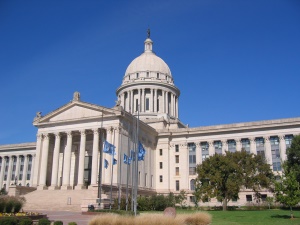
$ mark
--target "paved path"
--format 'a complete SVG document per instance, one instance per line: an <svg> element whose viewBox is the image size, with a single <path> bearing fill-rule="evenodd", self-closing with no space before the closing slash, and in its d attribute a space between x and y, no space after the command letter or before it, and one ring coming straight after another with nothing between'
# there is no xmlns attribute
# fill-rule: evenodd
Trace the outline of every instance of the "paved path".
<svg viewBox="0 0 300 225"><path fill-rule="evenodd" d="M63 223L64 225L68 225L69 222L76 222L77 224L78 225L88 225L88 222L95 216L93 215L82 215L81 212L62 211L51 211L39 210L35 210L35 212L44 213L42 214L47 214L49 220L54 221L63 221Z"/></svg>

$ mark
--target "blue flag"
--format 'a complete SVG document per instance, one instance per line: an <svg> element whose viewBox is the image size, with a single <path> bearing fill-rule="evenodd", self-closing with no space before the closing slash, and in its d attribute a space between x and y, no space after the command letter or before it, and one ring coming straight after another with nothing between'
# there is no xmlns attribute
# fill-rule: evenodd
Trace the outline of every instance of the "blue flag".
<svg viewBox="0 0 300 225"><path fill-rule="evenodd" d="M111 155L116 155L115 150L115 146L106 141L104 143L103 152L108 154Z"/></svg>
<svg viewBox="0 0 300 225"><path fill-rule="evenodd" d="M117 161L114 157L113 159L113 165L116 165L117 163Z"/></svg>
<svg viewBox="0 0 300 225"><path fill-rule="evenodd" d="M105 158L104 160L104 168L107 169L108 168L108 164L109 164L107 160Z"/></svg>
<svg viewBox="0 0 300 225"><path fill-rule="evenodd" d="M129 157L124 153L124 157L123 162L128 165L130 165L131 161L131 158Z"/></svg>
<svg viewBox="0 0 300 225"><path fill-rule="evenodd" d="M139 142L138 151L138 161L144 160L144 158L146 151L141 143L142 142Z"/></svg>

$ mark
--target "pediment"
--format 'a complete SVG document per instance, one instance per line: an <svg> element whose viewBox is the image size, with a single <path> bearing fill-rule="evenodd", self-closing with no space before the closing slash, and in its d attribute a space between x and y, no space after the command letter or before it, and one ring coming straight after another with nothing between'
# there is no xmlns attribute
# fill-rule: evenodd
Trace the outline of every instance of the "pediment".
<svg viewBox="0 0 300 225"><path fill-rule="evenodd" d="M116 114L115 110L88 103L76 101L74 103L74 101L70 103L63 106L56 110L55 110L48 114L34 121L34 125L42 124L47 123L65 122L72 121L85 120L89 119L105 117L111 115L111 116L115 116Z"/></svg>

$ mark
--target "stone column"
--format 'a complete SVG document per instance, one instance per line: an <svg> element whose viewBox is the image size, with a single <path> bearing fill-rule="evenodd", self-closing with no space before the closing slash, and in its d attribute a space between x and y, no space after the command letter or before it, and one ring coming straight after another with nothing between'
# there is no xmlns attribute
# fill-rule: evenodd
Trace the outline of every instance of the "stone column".
<svg viewBox="0 0 300 225"><path fill-rule="evenodd" d="M171 101L170 112L170 116L173 116L174 115L173 110L174 102L173 93L172 92L170 93Z"/></svg>
<svg viewBox="0 0 300 225"><path fill-rule="evenodd" d="M142 92L142 100L140 104L141 104L141 109L140 110L141 112L145 112L145 90L143 87Z"/></svg>
<svg viewBox="0 0 300 225"><path fill-rule="evenodd" d="M265 155L267 163L271 165L269 166L272 166L272 158L271 147L269 137L264 137L265 143Z"/></svg>
<svg viewBox="0 0 300 225"><path fill-rule="evenodd" d="M133 113L134 111L134 109L133 98L134 100L133 95L133 90L131 90L130 93L130 112Z"/></svg>
<svg viewBox="0 0 300 225"><path fill-rule="evenodd" d="M284 135L280 135L279 137L280 143L280 153L281 161L283 162L287 159L286 150L286 145Z"/></svg>
<svg viewBox="0 0 300 225"><path fill-rule="evenodd" d="M78 174L77 185L75 188L76 189L84 189L84 166L85 156L86 138L86 132L85 130L81 130L80 132L81 136L80 144L79 157Z"/></svg>
<svg viewBox="0 0 300 225"><path fill-rule="evenodd" d="M157 89L154 89L154 111L156 114L157 110Z"/></svg>
<svg viewBox="0 0 300 225"><path fill-rule="evenodd" d="M32 170L33 173L31 174L32 178L32 186L36 187L37 186L39 181L40 167L40 159L42 147L42 136L41 134L37 134L37 138L36 151L36 160L34 168Z"/></svg>
<svg viewBox="0 0 300 225"><path fill-rule="evenodd" d="M165 111L168 115L169 114L169 110L168 97L168 93L166 90L165 95Z"/></svg>
<svg viewBox="0 0 300 225"><path fill-rule="evenodd" d="M197 164L202 164L202 151L201 147L200 142L196 142L198 143L195 143L196 147L196 164L199 165Z"/></svg>
<svg viewBox="0 0 300 225"><path fill-rule="evenodd" d="M93 129L93 144L92 161L92 168L91 181L91 185L93 185L97 184L97 176L98 172L97 170L98 164L98 160L99 142L99 134L98 127L97 129Z"/></svg>
<svg viewBox="0 0 300 225"><path fill-rule="evenodd" d="M236 146L236 151L241 151L242 147L241 146L241 140L242 139L238 138L236 140L235 138Z"/></svg>
<svg viewBox="0 0 300 225"><path fill-rule="evenodd" d="M61 189L67 190L65 189L71 189L70 184L70 178L71 160L72 142L72 133L73 132L69 131L67 133L67 144L65 148L64 154L64 158L63 167L64 165L63 172L63 178L62 185Z"/></svg>
<svg viewBox="0 0 300 225"><path fill-rule="evenodd" d="M15 177L15 180L17 180L17 184L18 185L19 184L19 180L20 166L20 155L19 155L15 157L17 157L16 165L15 176L16 177L17 177L17 179Z"/></svg>
<svg viewBox="0 0 300 225"><path fill-rule="evenodd" d="M39 189L44 189L46 186L46 180L48 159L49 145L49 134L44 134L43 145L41 159L41 163L39 185Z"/></svg>
<svg viewBox="0 0 300 225"><path fill-rule="evenodd" d="M150 92L150 100L149 98L150 102L149 106L150 110L149 111L150 113L153 112L153 90L151 87Z"/></svg>
<svg viewBox="0 0 300 225"><path fill-rule="evenodd" d="M119 140L119 136L121 128L119 127L114 127L113 129L114 133L114 136L113 145L116 146L116 151L117 149L120 154L119 150L120 152ZM120 158L118 158L119 153L118 155L112 157L114 158L116 157L118 161L117 160L117 165L114 166L113 175L113 183L117 183L118 181L118 169L120 165L121 167L121 162ZM112 161L111 163L113 163Z"/></svg>
<svg viewBox="0 0 300 225"><path fill-rule="evenodd" d="M209 147L209 156L213 156L215 153L214 145L214 141L208 141Z"/></svg>
<svg viewBox="0 0 300 225"><path fill-rule="evenodd" d="M223 140L221 141L222 143L222 154L225 154L225 151L228 151L228 145L227 140Z"/></svg>
<svg viewBox="0 0 300 225"><path fill-rule="evenodd" d="M11 185L11 178L12 170L13 158L16 156L12 156L8 157L9 159L9 163L7 176L6 189L7 190L8 190L10 185Z"/></svg>
<svg viewBox="0 0 300 225"><path fill-rule="evenodd" d="M255 154L257 154L256 147L255 137L251 137L249 138L250 142L250 153L257 155Z"/></svg>
<svg viewBox="0 0 300 225"><path fill-rule="evenodd" d="M22 177L22 186L26 186L27 173L28 165L28 155L25 155L24 158L24 165Z"/></svg>
<svg viewBox="0 0 300 225"><path fill-rule="evenodd" d="M179 118L178 105L178 97L176 97L176 118Z"/></svg>
<svg viewBox="0 0 300 225"><path fill-rule="evenodd" d="M30 182L30 186L32 186L33 182L33 175L34 171L33 171L35 167L36 161L36 154L32 154L32 162L31 171Z"/></svg>
<svg viewBox="0 0 300 225"><path fill-rule="evenodd" d="M56 189L58 185L58 170L59 162L60 144L61 138L60 133L56 133L55 136L55 143L53 155L52 171L51 184L51 188L49 189Z"/></svg>
<svg viewBox="0 0 300 225"><path fill-rule="evenodd" d="M2 157L4 156L0 157L2 158L2 163L0 175L0 188L4 187L3 186L4 172L5 172L6 164L6 156Z"/></svg>

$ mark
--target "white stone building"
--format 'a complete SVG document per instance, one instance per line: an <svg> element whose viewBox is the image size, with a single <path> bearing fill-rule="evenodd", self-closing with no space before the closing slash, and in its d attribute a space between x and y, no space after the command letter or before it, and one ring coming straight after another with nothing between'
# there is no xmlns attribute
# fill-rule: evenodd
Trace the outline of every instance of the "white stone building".
<svg viewBox="0 0 300 225"><path fill-rule="evenodd" d="M286 159L286 150L291 143L293 136L300 134L300 118L294 118L200 127L191 128L181 123L178 117L180 91L175 85L171 72L167 64L152 51L153 43L149 37L144 41L145 49L143 53L132 61L127 68L121 86L116 90L117 102L115 107L109 108L81 101L80 94L75 92L72 101L53 111L43 116L38 112L33 123L37 128L37 143L29 143L5 145L0 146L0 186L8 189L12 185L35 187L39 190L83 190L97 187L99 171L101 171L101 183L105 186L110 185L112 172L101 167L100 157L103 147L103 140L107 140L116 146L118 163L113 169L113 185L116 186L120 183L124 186L127 180L127 165L122 162L124 153L128 155L133 146L137 123L137 119L139 115L139 139L143 144L146 150L145 160L139 162L138 176L139 180L138 184L140 192L145 191L164 193L172 192L177 193L182 189L189 193L187 203L192 202L196 166L211 155L224 153L226 151L241 151L242 148L251 153L264 155L267 161L274 171L281 171L281 162ZM239 201L230 204L243 204L247 201L252 201L252 193L246 190L242 190ZM111 163L111 156L103 154L102 164L105 158ZM262 192L264 197L270 193ZM216 201L212 200L211 204L216 205ZM129 177L129 185L132 183Z"/></svg>

